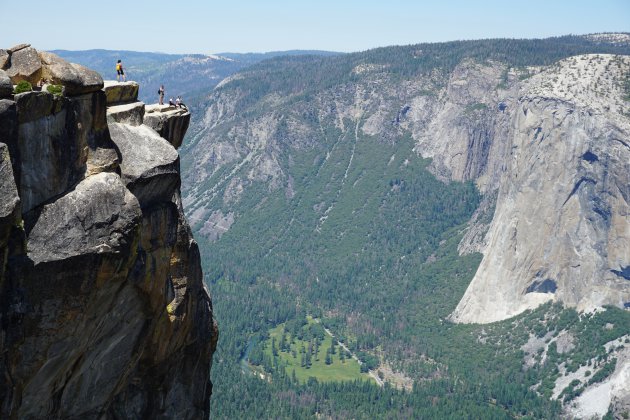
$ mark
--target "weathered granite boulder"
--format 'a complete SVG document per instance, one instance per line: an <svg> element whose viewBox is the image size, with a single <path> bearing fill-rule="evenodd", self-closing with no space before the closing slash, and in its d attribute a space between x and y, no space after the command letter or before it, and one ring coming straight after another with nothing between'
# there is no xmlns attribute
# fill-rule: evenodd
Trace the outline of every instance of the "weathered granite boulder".
<svg viewBox="0 0 630 420"><path fill-rule="evenodd" d="M119 149L123 158L120 164L123 180L132 193L137 197L142 207L146 207L156 202L169 200L180 184L179 171L179 156L176 150L164 139L147 126L143 125L136 127L112 122L110 129L112 139Z"/></svg>
<svg viewBox="0 0 630 420"><path fill-rule="evenodd" d="M16 52L27 48L31 46L32 45L27 43L23 43L14 46L8 49L7 51L11 54Z"/></svg>
<svg viewBox="0 0 630 420"><path fill-rule="evenodd" d="M138 95L139 87L138 83L131 81L125 82L121 82L108 80L104 82L103 91L104 89L107 99L107 105L115 105L136 102Z"/></svg>
<svg viewBox="0 0 630 420"><path fill-rule="evenodd" d="M107 120L111 123L113 122L122 123L134 126L142 125L145 111L145 104L142 102L135 102L133 103L113 106L109 106L107 110Z"/></svg>
<svg viewBox="0 0 630 420"><path fill-rule="evenodd" d="M152 105L146 107L144 123L152 128L159 133L162 137L166 139L176 148L180 147L190 122L190 114L187 109L163 105Z"/></svg>
<svg viewBox="0 0 630 420"><path fill-rule="evenodd" d="M0 71L0 99L3 98L7 98L11 96L13 92L13 84L12 86L11 80L5 71L1 70Z"/></svg>
<svg viewBox="0 0 630 420"><path fill-rule="evenodd" d="M125 244L129 246L133 230L140 220L141 213L137 200L124 186L119 176L113 173L101 173L85 179L72 190L52 203L46 205L36 213L36 219L32 227L27 219L29 257L35 265L39 263L66 259L86 254L117 253Z"/></svg>
<svg viewBox="0 0 630 420"><path fill-rule="evenodd" d="M71 96L75 96L93 92L100 90L103 86L103 79L98 73L83 66L73 63L69 63L58 56L52 53L42 51L38 54L43 65L42 76L54 84L64 85L64 95Z"/></svg>
<svg viewBox="0 0 630 420"><path fill-rule="evenodd" d="M17 84L20 81L25 80L34 85L40 80L42 72L42 64L37 51L31 47L27 47L17 50L9 50L13 51L10 56L10 66L6 70L13 84Z"/></svg>

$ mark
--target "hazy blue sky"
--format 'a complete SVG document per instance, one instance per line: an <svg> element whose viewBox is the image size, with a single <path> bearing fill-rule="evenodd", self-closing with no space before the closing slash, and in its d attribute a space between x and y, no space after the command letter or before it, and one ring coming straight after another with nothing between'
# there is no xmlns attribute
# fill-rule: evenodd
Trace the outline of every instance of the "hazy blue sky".
<svg viewBox="0 0 630 420"><path fill-rule="evenodd" d="M258 0L222 1L192 0L168 1L158 0L98 1L58 0L54 1L30 0L23 7L14 1L0 0L1 49L26 41L39 49L66 49L77 50L99 48L178 53L255 52L296 49L314 49L344 51L358 51L380 46L440 41L502 37L530 38L609 31L630 31L630 0L566 0L482 1L464 0L429 2L418 0Z"/></svg>

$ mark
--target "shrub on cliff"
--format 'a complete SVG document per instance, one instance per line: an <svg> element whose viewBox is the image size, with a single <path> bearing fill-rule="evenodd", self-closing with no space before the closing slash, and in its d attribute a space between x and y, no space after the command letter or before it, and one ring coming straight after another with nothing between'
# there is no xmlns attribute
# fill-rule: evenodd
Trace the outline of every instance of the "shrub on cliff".
<svg viewBox="0 0 630 420"><path fill-rule="evenodd" d="M14 90L15 94L17 94L25 92L32 91L32 85L27 81L19 81Z"/></svg>
<svg viewBox="0 0 630 420"><path fill-rule="evenodd" d="M47 91L53 95L62 96L63 92L63 86L61 85L48 85L47 87Z"/></svg>

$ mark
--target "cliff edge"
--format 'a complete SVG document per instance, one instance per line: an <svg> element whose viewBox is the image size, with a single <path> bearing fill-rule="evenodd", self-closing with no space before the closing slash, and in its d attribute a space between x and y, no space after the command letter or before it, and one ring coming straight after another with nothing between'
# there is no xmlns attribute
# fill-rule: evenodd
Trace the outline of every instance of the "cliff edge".
<svg viewBox="0 0 630 420"><path fill-rule="evenodd" d="M134 83L107 83L95 72L24 44L0 52L0 211L0 317L2 328L0 336L0 418L208 418L211 389L209 373L218 335L209 294L203 284L199 252L183 213L180 195L179 156L174 146L180 143L191 116L186 112L173 113L167 125L180 128L159 134L144 123L144 104L137 102L138 85ZM13 86L22 80L35 84L43 78L58 89L30 91L13 95Z"/></svg>

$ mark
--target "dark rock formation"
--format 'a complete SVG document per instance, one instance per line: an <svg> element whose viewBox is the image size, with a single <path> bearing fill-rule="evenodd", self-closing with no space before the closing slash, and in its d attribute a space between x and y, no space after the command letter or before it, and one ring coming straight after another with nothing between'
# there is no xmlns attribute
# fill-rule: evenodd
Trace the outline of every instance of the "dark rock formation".
<svg viewBox="0 0 630 420"><path fill-rule="evenodd" d="M0 98L5 98L10 97L13 91L13 87L10 79L6 72L2 70L0 70Z"/></svg>
<svg viewBox="0 0 630 420"><path fill-rule="evenodd" d="M2 198L0 202L0 261L4 261L7 256L7 243L11 229L19 221L19 198L13 176L8 147L4 144L0 142L0 195ZM0 266L0 279L2 279L4 274L4 266Z"/></svg>
<svg viewBox="0 0 630 420"><path fill-rule="evenodd" d="M179 190L179 158L175 148L142 122L142 113L117 120L132 124L106 123L117 112L107 112L108 98L101 79L86 69L66 62L51 54L39 53L28 46L10 49L8 62L14 78L31 79L37 72L64 87L64 96L55 96L46 92L30 92L14 96L15 100L0 100L0 327L0 418L72 418L76 419L161 418L208 418L211 387L208 379L212 356L218 335L209 296L203 284L199 253L183 213ZM34 57L41 57L39 70L34 70ZM133 100L137 97L137 93L122 98Z"/></svg>

